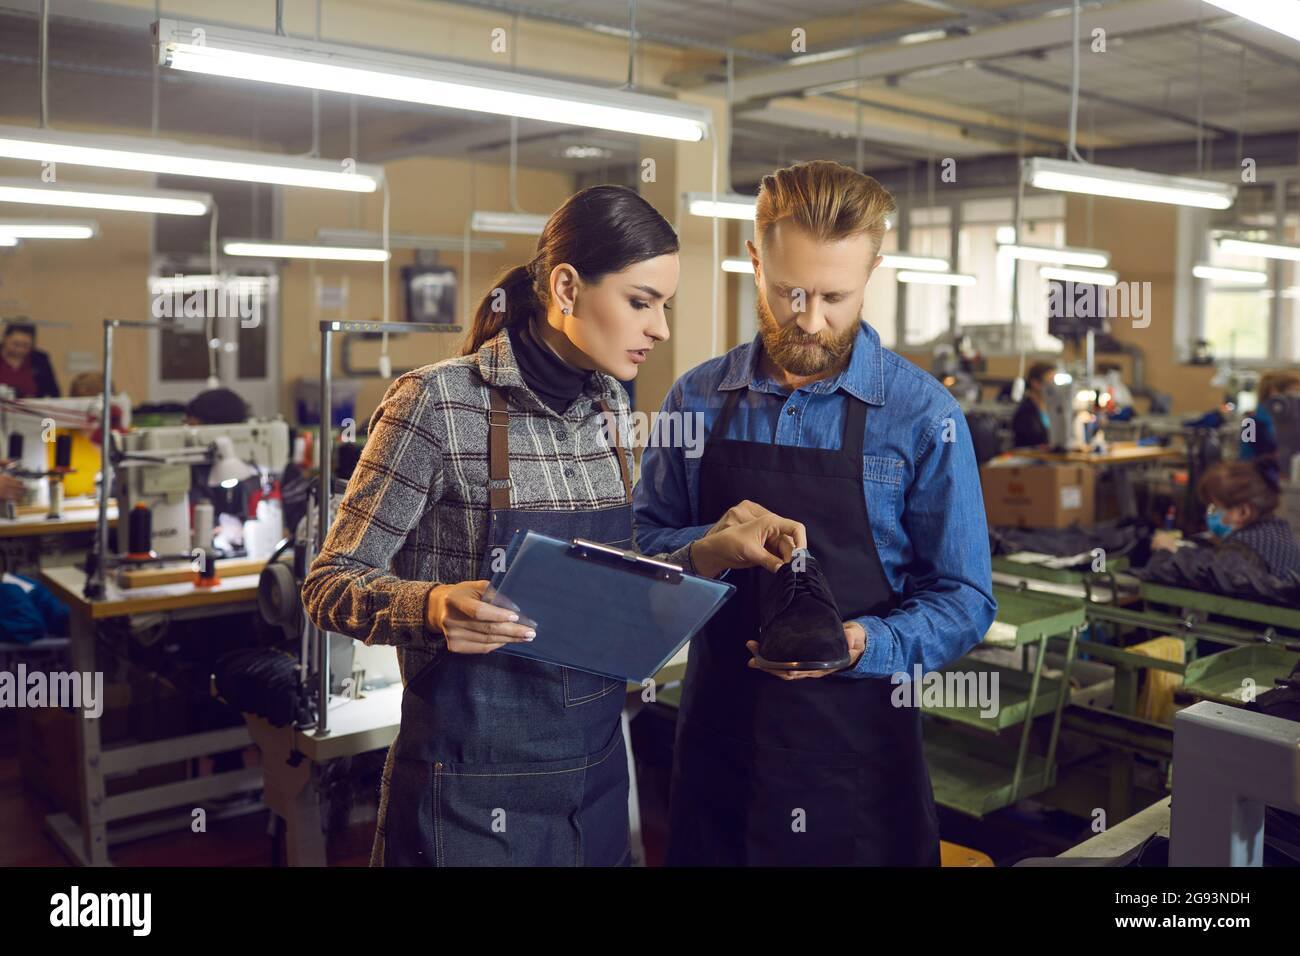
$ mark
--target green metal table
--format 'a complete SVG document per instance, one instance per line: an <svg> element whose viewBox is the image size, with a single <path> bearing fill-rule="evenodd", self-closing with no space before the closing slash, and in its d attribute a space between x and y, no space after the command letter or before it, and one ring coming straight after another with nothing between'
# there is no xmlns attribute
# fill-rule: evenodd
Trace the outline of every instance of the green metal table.
<svg viewBox="0 0 1300 956"><path fill-rule="evenodd" d="M998 605L997 618L985 638L985 645L1011 648L1031 646L1037 647L1032 672L965 656L938 673L947 686L949 674L998 680L998 705L991 714L982 713L978 706L926 706L925 751L937 803L977 819L1055 784L1055 758L1062 714L1069 698L1069 681L1080 629L1085 625L1084 602L996 585L993 589ZM1053 637L1067 640L1064 666L1059 678L1046 678L1042 673L1048 645ZM1035 718L1051 718L1051 731L1045 756L1029 752L1030 734ZM1018 727L1020 734L1013 750L1003 738Z"/></svg>

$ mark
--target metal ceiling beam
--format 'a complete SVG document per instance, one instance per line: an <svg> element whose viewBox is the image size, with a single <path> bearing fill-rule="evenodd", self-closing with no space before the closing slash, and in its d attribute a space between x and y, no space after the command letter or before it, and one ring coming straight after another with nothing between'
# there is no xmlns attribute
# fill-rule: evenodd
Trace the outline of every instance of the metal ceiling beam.
<svg viewBox="0 0 1300 956"><path fill-rule="evenodd" d="M544 9L502 0L447 0L455 5L516 15L527 19L577 27L613 36L626 38L628 34L627 17L606 21L550 9ZM725 54L729 48L727 44L700 39L689 35L654 29L644 29L639 21L636 27L637 39L685 49L709 50ZM780 55L748 47L730 46L731 51L737 56L767 63L778 63L786 59Z"/></svg>
<svg viewBox="0 0 1300 956"><path fill-rule="evenodd" d="M1063 144L1067 135L1063 132L1059 137L1048 137L1026 131L1022 134L1018 129L982 123L975 121L873 100L869 96L857 97L845 94L833 93L826 94L825 98L853 106L859 101L867 107L956 127L962 130L972 130L1007 145L1013 145L1023 138L1027 142L1031 142L1054 148Z"/></svg>
<svg viewBox="0 0 1300 956"><path fill-rule="evenodd" d="M964 16L954 18L905 26L864 36L859 42L805 54L770 57L789 67L793 67L842 59L873 49L898 43L902 38L919 32L938 31L960 34L981 25L981 21ZM663 77L665 86L683 88L694 88L710 83L725 82L725 72L720 62L716 67L670 72ZM1064 0L1035 0L1035 1L999 11L1003 22L1033 18L1049 10L1058 9Z"/></svg>
<svg viewBox="0 0 1300 956"><path fill-rule="evenodd" d="M1273 65L1296 72L1300 72L1300 59L1289 57L1273 49L1255 42L1243 39L1233 34L1218 29L1206 28L1205 33L1228 43L1244 49L1259 58Z"/></svg>
<svg viewBox="0 0 1300 956"><path fill-rule="evenodd" d="M981 30L970 35L897 48L839 60L765 70L734 79L733 94L737 102L793 94L812 88L826 88L968 60L994 59L1035 49L1070 47L1070 19L1062 17L1042 17ZM1128 0L1124 2L1087 10L1080 17L1081 36L1089 36L1093 28L1104 28L1111 37L1146 30L1165 29L1195 23L1202 14L1200 0ZM725 96L725 84L708 84L698 92L717 97Z"/></svg>
<svg viewBox="0 0 1300 956"><path fill-rule="evenodd" d="M1173 111L1146 105L1095 92L1080 90L1080 98L1144 114L1195 128L1199 124L1196 119ZM975 65L983 71L1008 80L1022 82L1067 95L1071 92L1070 84L1042 78L990 63L981 62ZM1200 127L1224 137L1237 135L1237 130L1202 122Z"/></svg>
<svg viewBox="0 0 1300 956"><path fill-rule="evenodd" d="M924 132L884 123L865 117L861 125L862 139L872 143L882 143L923 153L933 150L936 154L970 156L1006 150L1003 143L974 140L948 134L929 135ZM760 107L738 113L737 118L751 118L758 121L796 129L811 129L856 140L858 128L854 117L841 117L801 110L777 103L767 103Z"/></svg>

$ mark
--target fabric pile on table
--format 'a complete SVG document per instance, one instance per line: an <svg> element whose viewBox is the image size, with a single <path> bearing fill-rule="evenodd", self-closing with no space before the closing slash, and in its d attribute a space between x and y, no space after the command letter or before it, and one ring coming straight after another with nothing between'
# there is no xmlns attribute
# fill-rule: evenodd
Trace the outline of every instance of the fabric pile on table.
<svg viewBox="0 0 1300 956"><path fill-rule="evenodd" d="M1300 575L1290 571L1284 578L1270 574L1256 555L1248 550L1224 544L1218 547L1181 548L1175 552L1153 552L1150 562L1144 567L1133 569L1131 573L1143 581L1218 594L1227 597L1292 607L1300 607Z"/></svg>

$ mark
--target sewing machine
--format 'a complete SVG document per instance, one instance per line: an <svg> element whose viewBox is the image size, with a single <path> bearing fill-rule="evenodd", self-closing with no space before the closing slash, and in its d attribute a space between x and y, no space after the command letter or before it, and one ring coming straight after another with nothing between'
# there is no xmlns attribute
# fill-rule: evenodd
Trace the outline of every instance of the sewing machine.
<svg viewBox="0 0 1300 956"><path fill-rule="evenodd" d="M158 555L187 555L193 547L189 496L196 466L207 467L207 480L216 488L230 489L251 477L259 477L264 481L284 470L289 456L288 425L280 420L215 425L144 428L114 437L121 458L114 463L115 488L125 530L128 518L141 503L150 511L150 550ZM118 552L128 553L130 534L118 534Z"/></svg>
<svg viewBox="0 0 1300 956"><path fill-rule="evenodd" d="M24 480L26 491L22 504L46 507L50 505L50 483L44 479L52 473L56 436L70 435L71 474L60 478L66 485L66 493L71 496L93 494L99 467L99 451L90 436L99 428L102 397L16 399L11 388L0 386L0 456L14 459L8 467L11 473ZM116 427L130 427L130 398L123 393L112 399Z"/></svg>

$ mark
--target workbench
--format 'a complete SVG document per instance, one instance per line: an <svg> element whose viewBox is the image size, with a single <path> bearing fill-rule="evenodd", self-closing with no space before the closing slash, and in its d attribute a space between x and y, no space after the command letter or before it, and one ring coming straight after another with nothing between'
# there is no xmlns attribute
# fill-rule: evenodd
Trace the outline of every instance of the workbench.
<svg viewBox="0 0 1300 956"><path fill-rule="evenodd" d="M1055 756L1062 715L1069 698L1069 681L1080 629L1085 625L1084 602L1041 593L993 586L998 613L983 642L984 646L1008 648L1037 647L1032 672L1001 666L967 655L937 672L983 675L998 682L998 707L987 717L973 706L925 706L924 747L936 803L977 819L1054 785L1056 774ZM1049 641L1055 637L1067 640L1062 674L1051 678L1042 675ZM1030 730L1038 717L1052 721L1047 752L1041 755L1029 752ZM997 737L1019 730L1014 750Z"/></svg>
<svg viewBox="0 0 1300 956"><path fill-rule="evenodd" d="M45 510L20 515L13 519L0 518L0 571L33 574L41 567L78 561L90 543L97 526L98 503L96 499L78 498L65 501L62 518L49 518ZM42 551L52 540L59 541L58 557L51 561L43 560ZM110 502L108 513L109 527L114 527L117 520L117 506Z"/></svg>
<svg viewBox="0 0 1300 956"><path fill-rule="evenodd" d="M356 698L331 695L327 733L319 736L313 728L302 729L289 725L277 728L255 713L243 713L252 741L261 749L264 780L263 801L284 824L286 859L289 866L325 866L327 858L320 813L320 781L325 762L390 747L400 728L402 685L396 684L373 691L361 691ZM628 810L633 865L644 865L645 857L642 841L636 768L631 746L630 721L645 703L656 695L661 687L674 685L685 674L686 646L654 676L654 689L629 681L621 719L629 776Z"/></svg>
<svg viewBox="0 0 1300 956"><path fill-rule="evenodd" d="M82 717L77 720L77 758L82 770L80 785L80 824L61 812L46 817L47 830L70 858L81 865L109 865L109 843L119 843L190 825L192 809L211 799L262 789L262 770L246 768L106 797L104 783L106 775L241 749L252 742L246 727L234 727L103 750L97 720ZM88 674L98 670L96 659L96 623L105 619L165 611L179 621L255 610L258 574L224 578L212 588L199 588L188 582L123 590L110 577L104 599L90 600L82 596L87 574L78 567L44 568L39 580L70 608L72 669ZM174 818L109 830L109 823L169 808L186 808ZM225 815L210 809L209 818Z"/></svg>
<svg viewBox="0 0 1300 956"><path fill-rule="evenodd" d="M1183 452L1160 446L1148 446L1125 442L1114 442L1103 452L1083 451L1052 451L1034 448L1014 449L1015 456L1048 462L1078 464L1102 470L1114 469L1114 481L1120 516L1126 518L1137 518L1137 502L1130 471L1134 466L1148 465L1164 461L1184 461L1186 456Z"/></svg>

